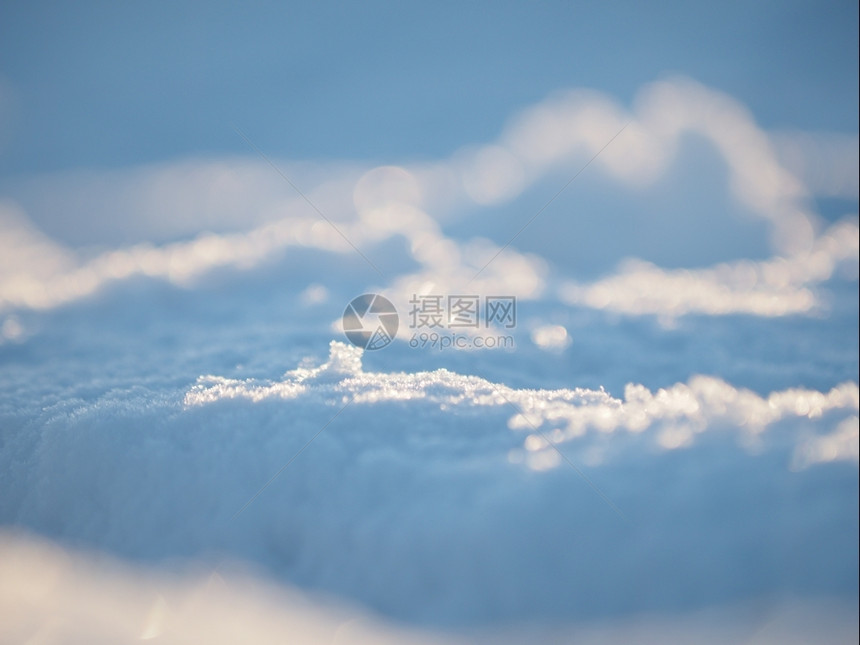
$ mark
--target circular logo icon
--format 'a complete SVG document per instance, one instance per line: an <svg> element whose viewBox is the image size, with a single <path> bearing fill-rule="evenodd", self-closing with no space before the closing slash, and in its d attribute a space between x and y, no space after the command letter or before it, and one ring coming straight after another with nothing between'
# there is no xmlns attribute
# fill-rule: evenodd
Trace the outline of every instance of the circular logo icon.
<svg viewBox="0 0 860 645"><path fill-rule="evenodd" d="M399 325L399 317L393 303L386 298L377 294L364 294L352 300L347 306L343 314L342 320L343 328L348 339L352 344L366 350L372 350L381 349L391 343L395 336Z"/></svg>

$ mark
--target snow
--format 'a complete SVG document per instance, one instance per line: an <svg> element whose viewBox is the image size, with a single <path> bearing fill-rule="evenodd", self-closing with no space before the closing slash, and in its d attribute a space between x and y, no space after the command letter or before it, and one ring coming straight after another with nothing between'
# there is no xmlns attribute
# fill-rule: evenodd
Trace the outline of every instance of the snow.
<svg viewBox="0 0 860 645"><path fill-rule="evenodd" d="M831 594L852 593L856 505L858 387L848 382L825 392L797 388L760 395L705 375L653 392L641 385L628 385L622 400L598 389L518 389L445 369L411 373L365 372L360 349L334 340L327 361L295 368L276 381L203 376L178 400L140 392L111 392L92 402L45 410L37 424L7 436L3 467L18 492L4 499L4 516L37 531L144 562L207 552L212 560L239 557L302 587L357 600L386 615L421 624L483 624L538 617L554 621L732 602L739 593L778 594L813 589ZM725 568L740 553L754 566ZM733 530L727 530L722 506L730 506ZM709 584L690 587L690 570ZM785 555L801 549L803 557L786 561ZM702 560L702 539L710 555Z"/></svg>
<svg viewBox="0 0 860 645"><path fill-rule="evenodd" d="M541 325L533 330L531 336L532 340L537 346L547 350L556 351L563 350L570 344L571 340L566 329L560 325Z"/></svg>
<svg viewBox="0 0 860 645"><path fill-rule="evenodd" d="M534 642L540 638L577 641L836 642L856 634L858 574L858 219L855 211L825 223L813 198L833 194L857 202L856 181L811 179L810 149L836 163L848 154L843 138L766 132L739 101L689 79L673 78L644 86L630 107L601 92L578 90L556 94L514 116L496 139L424 162L306 164L276 160L311 202L292 193L267 163L251 158L187 159L128 169L36 176L4 181L0 230L0 641L79 633L86 642L122 642L145 638L229 642L240 624L266 643L290 630L297 642ZM463 336L511 332L515 347L440 351L409 347L408 300L416 294L516 295L518 327L465 330ZM398 336L389 347L367 352L348 344L338 326L346 304L365 292L386 294L401 313ZM693 205L680 193L686 174L714 162L724 174L703 174ZM631 257L661 224L678 235ZM616 134L618 138L563 192L562 187ZM680 263L678 249L703 260L696 266ZM554 256L534 240L567 245Z"/></svg>

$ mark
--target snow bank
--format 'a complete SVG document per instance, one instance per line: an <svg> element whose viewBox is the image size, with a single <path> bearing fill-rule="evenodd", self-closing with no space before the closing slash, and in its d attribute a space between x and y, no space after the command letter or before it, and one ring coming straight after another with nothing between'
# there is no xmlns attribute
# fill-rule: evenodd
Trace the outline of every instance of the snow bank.
<svg viewBox="0 0 860 645"><path fill-rule="evenodd" d="M644 87L630 109L601 93L576 91L553 95L514 118L495 140L423 164L310 166L278 163L337 227L323 220L262 161L229 159L186 160L139 168L7 180L0 209L0 529L0 639L59 638L114 642L139 639L234 641L236 624L253 626L256 640L364 641L423 642L428 639L513 642L828 642L856 634L858 562L857 218L850 213L826 229L813 209L815 195L856 196L856 182L812 180L806 156L822 146L780 148L737 101L690 80L672 79ZM517 295L516 351L418 351L402 341L412 294ZM373 291L389 295L401 314L401 336L383 351L366 353L330 338L351 298ZM577 183L575 193L558 190L616 135ZM848 158L844 142L825 154L833 167Z"/></svg>
<svg viewBox="0 0 860 645"><path fill-rule="evenodd" d="M761 396L707 376L655 392L631 384L621 400L600 389L522 390L446 370L411 373L365 373L360 349L332 341L329 359L316 367L305 364L276 381L203 377L183 394L157 399L145 393L104 396L92 403L44 411L42 418L6 436L3 457L3 521L134 559L197 558L254 562L283 582L344 597L391 617L424 623L477 625L536 619L559 621L680 608L691 610L761 594L850 594L857 581L857 384L848 382L825 393L798 388Z"/></svg>
<svg viewBox="0 0 860 645"><path fill-rule="evenodd" d="M813 641L822 645L851 642L858 638L856 607L844 602L801 602L793 598L774 602L762 598L752 606L729 606L689 613L640 615L613 623L596 621L550 627L530 626L526 629L489 629L444 632L419 629L385 621L359 608L268 581L236 566L215 570L199 569L181 572L153 571L63 548L32 536L0 533L0 643L38 642L43 644L85 642L91 645L149 642L179 644L204 641L212 645L252 642L261 645L287 642L297 645L389 645L529 644L537 642L573 642L583 645L622 645L632 642L658 645L671 642L694 642L709 645L740 641L752 645L803 645Z"/></svg>

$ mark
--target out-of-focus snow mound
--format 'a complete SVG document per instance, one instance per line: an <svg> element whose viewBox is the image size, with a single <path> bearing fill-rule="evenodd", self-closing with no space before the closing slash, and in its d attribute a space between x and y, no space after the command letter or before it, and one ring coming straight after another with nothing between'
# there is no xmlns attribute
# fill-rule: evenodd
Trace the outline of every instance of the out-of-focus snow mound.
<svg viewBox="0 0 860 645"><path fill-rule="evenodd" d="M688 643L711 645L742 642L748 645L804 645L813 642L823 645L853 642L858 638L856 605L843 601L758 600L754 602L675 614L641 614L614 621L591 621L579 624L472 629L464 631L433 632L386 621L356 607L265 580L238 566L226 566L217 571L199 568L176 572L144 569L67 549L30 535L0 534L0 643L85 643L92 645L149 642L182 645L191 642L231 645L240 641L264 645L286 642L297 645L462 645L530 645L536 642L605 645Z"/></svg>
<svg viewBox="0 0 860 645"><path fill-rule="evenodd" d="M551 288L564 303L633 315L744 314L768 317L818 313L828 305L820 285L843 273L856 280L858 226L855 207L829 226L812 207L817 194L857 201L857 182L843 177L825 187L805 170L810 164L830 168L857 167L856 136L823 138L762 131L745 107L729 96L682 77L644 85L630 110L600 92L577 90L555 94L517 115L494 142L458 150L450 158L401 166L362 167L333 163L328 169L292 163L284 167L307 188L307 194L284 196L284 185L266 162L234 159L190 160L107 173L81 172L7 181L0 190L30 211L36 223L22 222L15 203L0 206L0 254L13 258L11 269L0 263L0 310L46 310L84 299L113 285L145 277L187 287L222 269L249 270L296 248L366 259L364 280L381 281L393 297L406 301L412 293L445 292L510 293L529 300L542 299ZM579 185L576 203L562 189L548 199L541 189L559 173L571 182L590 162L595 188ZM704 163L699 173L709 180L689 194L684 168ZM536 216L551 204L561 213L546 224ZM687 145L691 139L707 144L707 152ZM393 244L402 252L391 260Z"/></svg>
<svg viewBox="0 0 860 645"><path fill-rule="evenodd" d="M158 398L144 391L111 393L90 404L70 402L44 411L40 418L4 437L2 516L40 533L143 560L207 554L214 564L226 557L256 562L283 581L352 599L395 618L438 624L484 624L510 620L594 618L644 611L693 609L753 596L790 593L813 595L852 593L857 583L858 388L854 382L827 391L785 390L764 397L705 376L655 392L629 385L623 399L592 390L520 390L448 371L385 374L362 371L361 350L334 341L326 363L300 367L273 382L206 376L182 394Z"/></svg>
<svg viewBox="0 0 860 645"><path fill-rule="evenodd" d="M444 640L384 623L353 608L255 578L249 572L233 567L221 571L189 570L180 573L135 568L112 559L67 550L29 535L0 534L0 643L86 643L90 645L149 642L178 644L196 642L214 645L240 643L351 644L430 645Z"/></svg>

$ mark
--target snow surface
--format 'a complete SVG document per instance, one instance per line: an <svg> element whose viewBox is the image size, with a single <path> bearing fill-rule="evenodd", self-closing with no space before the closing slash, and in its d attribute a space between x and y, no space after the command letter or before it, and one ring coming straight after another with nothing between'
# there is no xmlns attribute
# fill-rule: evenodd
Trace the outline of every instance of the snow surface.
<svg viewBox="0 0 860 645"><path fill-rule="evenodd" d="M156 635L175 643L211 630L209 642L229 641L237 625L254 626L259 641L278 640L287 629L298 642L562 641L837 642L857 634L858 556L858 256L857 183L817 178L807 157L812 149L833 168L856 162L857 151L836 135L820 146L813 135L764 132L738 101L680 77L645 86L630 109L602 93L579 90L555 95L515 116L496 141L456 151L449 159L381 166L275 161L310 200L297 196L265 162L253 158L187 160L116 171L28 177L4 183L0 219L0 581L0 641L61 638L75 628L87 642L123 642ZM519 316L512 349L458 350L409 347L408 300L414 293L515 295ZM338 321L351 298L372 291L391 297L402 317L397 340L380 351L364 352L346 343ZM850 200L855 210L828 222L813 206L822 193ZM557 192L615 135L617 139L563 193ZM111 598L117 619L92 616ZM545 211L509 245L512 236L547 203ZM75 228L58 215L72 208Z"/></svg>

